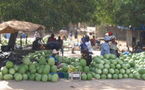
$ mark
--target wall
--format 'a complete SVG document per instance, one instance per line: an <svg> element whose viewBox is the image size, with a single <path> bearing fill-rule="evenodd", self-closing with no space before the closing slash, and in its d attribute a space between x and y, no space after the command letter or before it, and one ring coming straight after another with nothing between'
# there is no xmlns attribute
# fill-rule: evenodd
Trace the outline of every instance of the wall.
<svg viewBox="0 0 145 90"><path fill-rule="evenodd" d="M105 33L110 32L114 32L112 33L116 36L117 40L121 40L124 41L126 40L126 36L127 30L122 30L112 26L107 26L109 27L97 27L96 29L96 33L97 37L104 37Z"/></svg>

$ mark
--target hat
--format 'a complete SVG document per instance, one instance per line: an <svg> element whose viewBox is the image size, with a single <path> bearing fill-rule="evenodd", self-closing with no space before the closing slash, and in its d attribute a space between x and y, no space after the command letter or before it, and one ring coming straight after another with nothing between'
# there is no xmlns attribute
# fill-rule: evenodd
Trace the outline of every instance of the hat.
<svg viewBox="0 0 145 90"><path fill-rule="evenodd" d="M109 36L105 36L104 39L106 41L110 41L110 37Z"/></svg>
<svg viewBox="0 0 145 90"><path fill-rule="evenodd" d="M109 36L112 35L114 34L112 32L108 32Z"/></svg>
<svg viewBox="0 0 145 90"><path fill-rule="evenodd" d="M52 54L58 54L59 52L55 49L53 49Z"/></svg>

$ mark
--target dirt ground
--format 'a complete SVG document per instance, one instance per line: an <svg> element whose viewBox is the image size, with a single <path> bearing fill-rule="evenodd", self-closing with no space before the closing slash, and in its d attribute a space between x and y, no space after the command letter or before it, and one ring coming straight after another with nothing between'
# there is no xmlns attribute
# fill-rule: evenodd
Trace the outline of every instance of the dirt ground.
<svg viewBox="0 0 145 90"><path fill-rule="evenodd" d="M61 79L60 81L56 82L43 82L27 81L21 81L19 82L11 80L13 81L0 81L0 90L145 90L145 81L141 80L128 79L114 80L98 80L84 81L76 80L70 81L72 80L67 80Z"/></svg>

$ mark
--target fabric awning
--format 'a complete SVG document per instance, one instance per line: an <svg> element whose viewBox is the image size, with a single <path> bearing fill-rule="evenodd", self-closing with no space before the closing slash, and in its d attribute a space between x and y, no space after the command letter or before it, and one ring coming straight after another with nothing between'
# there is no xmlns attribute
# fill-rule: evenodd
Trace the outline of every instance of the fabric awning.
<svg viewBox="0 0 145 90"><path fill-rule="evenodd" d="M35 24L30 22L22 21L15 20L11 20L11 21L4 22L0 24L0 33L14 33L20 31L26 32L30 32L38 30L45 30L45 26L39 24Z"/></svg>

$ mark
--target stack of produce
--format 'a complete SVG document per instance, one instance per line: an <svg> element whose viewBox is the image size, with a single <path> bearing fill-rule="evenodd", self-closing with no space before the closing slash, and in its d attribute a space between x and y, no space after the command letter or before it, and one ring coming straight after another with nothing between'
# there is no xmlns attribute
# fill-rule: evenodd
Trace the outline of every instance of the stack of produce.
<svg viewBox="0 0 145 90"><path fill-rule="evenodd" d="M71 58L58 56L56 57L61 63L61 67L57 68L56 64L55 66L55 61L54 59L49 57L50 53L51 55L50 51L36 51L38 52L28 54L28 55L24 57L22 61L23 61L22 64L18 65L14 65L12 61L7 61L5 65L6 66L1 67L0 75L0 79L3 80L13 80L13 79L17 81L24 80L29 80L42 81L46 82L47 81L51 81L55 82L58 81L59 77L57 73L58 72L70 73L71 72L81 72L81 79L84 80L92 80L93 78L98 79L117 79L128 78L145 79L145 52L136 54L128 55L129 56L123 55L118 58L114 55L110 54L103 56L97 56L93 57L93 59L90 65L91 66L86 66L86 60L79 58Z"/></svg>
<svg viewBox="0 0 145 90"><path fill-rule="evenodd" d="M59 57L59 60L63 63L63 67L58 70L61 72L69 72L67 73L72 72L80 72L83 74L81 76L82 80L92 80L92 78L93 78L91 73L90 72L90 67L88 66L86 66L86 60L79 58L72 58L62 57L64 58ZM61 60L62 59L64 60Z"/></svg>
<svg viewBox="0 0 145 90"><path fill-rule="evenodd" d="M134 66L133 66L129 63L126 61L120 60L122 59L117 58L113 55L112 54L108 54L108 55L103 56L105 57L101 56L97 56L93 58L93 62L91 64L90 68L92 72L93 77L97 79L116 79L129 78L133 78L133 74Z"/></svg>
<svg viewBox="0 0 145 90"><path fill-rule="evenodd" d="M13 79L17 81L24 80L28 80L43 81L43 82L50 81L54 82L58 81L59 78L57 72L56 74L57 70L57 66L55 66L55 60L53 58L49 58L49 55L46 55L47 52L47 54L50 52L45 51L45 52L41 53L43 52L38 53L37 51L35 54L32 53L27 56L26 55L23 59L23 64L18 65L14 65L13 62L9 61L5 63L7 64L3 67L1 67L0 78L0 79L7 80L11 80ZM38 54L37 55L37 56L34 55ZM36 60L33 60L34 59Z"/></svg>
<svg viewBox="0 0 145 90"><path fill-rule="evenodd" d="M145 81L145 52L141 52L143 53L135 53L128 56L125 55L120 57L120 60L121 58L124 62L125 61L129 62L132 66L135 66L133 73L134 74L134 78L139 79L144 79Z"/></svg>

